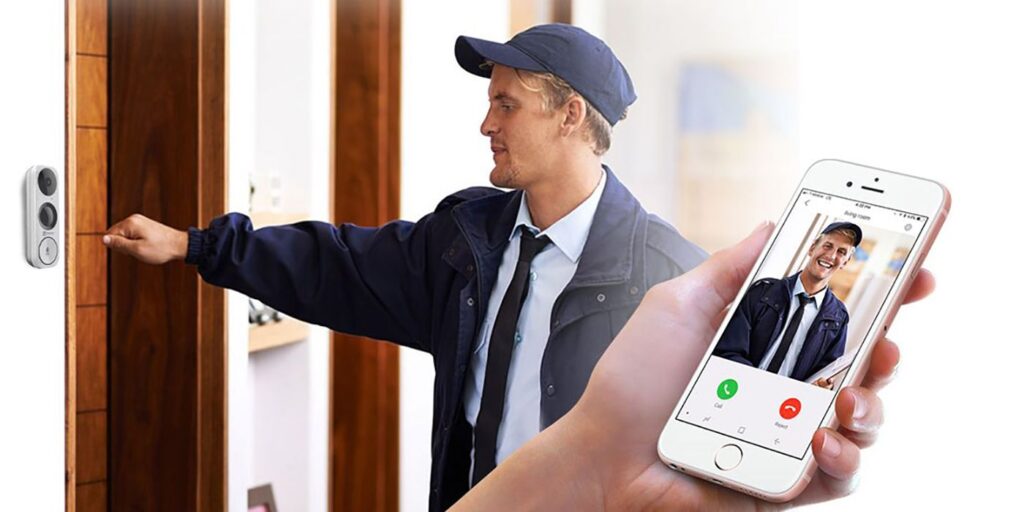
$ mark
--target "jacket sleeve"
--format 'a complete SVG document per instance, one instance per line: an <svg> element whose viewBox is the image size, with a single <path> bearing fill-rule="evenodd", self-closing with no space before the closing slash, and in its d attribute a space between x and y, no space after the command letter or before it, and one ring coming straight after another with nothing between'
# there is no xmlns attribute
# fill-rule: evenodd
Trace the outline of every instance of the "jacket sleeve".
<svg viewBox="0 0 1024 512"><path fill-rule="evenodd" d="M716 346L713 354L749 366L754 366L750 354L750 339L752 328L751 320L753 316L753 292L751 288L744 296L736 312L731 319Z"/></svg>
<svg viewBox="0 0 1024 512"><path fill-rule="evenodd" d="M248 216L231 213L213 220L205 231L190 227L186 263L196 264L201 277L209 283L241 292L293 317L342 332L386 340L427 351L431 294L426 270L432 214L415 223L397 220L376 229L345 224L339 226L311 221L254 230Z"/></svg>

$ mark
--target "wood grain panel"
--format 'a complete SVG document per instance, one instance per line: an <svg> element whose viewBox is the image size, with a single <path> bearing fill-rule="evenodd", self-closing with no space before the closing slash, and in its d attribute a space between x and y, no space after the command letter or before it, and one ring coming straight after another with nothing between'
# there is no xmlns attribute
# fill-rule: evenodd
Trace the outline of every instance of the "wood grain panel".
<svg viewBox="0 0 1024 512"><path fill-rule="evenodd" d="M227 357L226 290L200 282L199 313L199 337L198 430L198 510L218 512L227 508ZM199 198L199 226L207 226L211 220L225 213L227 204L226 155L226 5L225 0L204 0L201 5L200 39L199 128L199 165L200 173L197 191Z"/></svg>
<svg viewBox="0 0 1024 512"><path fill-rule="evenodd" d="M77 181L76 219L79 233L100 233L106 230L108 221L107 216L107 134L105 129L79 128L76 133L78 142L76 175Z"/></svg>
<svg viewBox="0 0 1024 512"><path fill-rule="evenodd" d="M78 373L76 369L78 357L78 308L76 302L78 291L75 276L78 266L76 236L78 230L77 215L65 215L65 228L62 235L65 248L65 510L75 512L78 495L78 468L76 462L78 446L78 396ZM65 0L65 170L65 212L75 212L78 192L77 164L78 138L76 131L78 124L77 96L78 86L78 59L74 57L78 52L78 4L73 0Z"/></svg>
<svg viewBox="0 0 1024 512"><path fill-rule="evenodd" d="M77 7L77 34L78 52L95 55L107 55L107 49L108 0L75 0Z"/></svg>
<svg viewBox="0 0 1024 512"><path fill-rule="evenodd" d="M77 479L81 484L103 480L107 479L107 411L96 411L77 414Z"/></svg>
<svg viewBox="0 0 1024 512"><path fill-rule="evenodd" d="M106 306L79 308L77 316L77 404L78 411L106 409L107 405L107 343Z"/></svg>
<svg viewBox="0 0 1024 512"><path fill-rule="evenodd" d="M110 261L110 425L111 433L110 506L111 510L188 511L225 511L225 424L223 307L201 293L200 280L194 268L179 262L153 267L116 254ZM223 2L210 0L120 0L112 4L110 23L111 89L110 170L110 217L117 220L136 212L180 229L201 224L201 216L223 205L203 206L218 193L203 189L204 183L223 181L223 61L223 50L209 49L208 45L223 45Z"/></svg>
<svg viewBox="0 0 1024 512"><path fill-rule="evenodd" d="M377 226L398 216L399 199L399 128L400 2L396 0L341 0L336 4L334 53L335 83L334 110L333 221ZM373 510L394 511L398 509L398 352L394 346L334 333L331 351L330 496L331 510Z"/></svg>
<svg viewBox="0 0 1024 512"><path fill-rule="evenodd" d="M102 244L101 235L76 235L77 262L76 271L77 305L95 305L107 303L107 248Z"/></svg>
<svg viewBox="0 0 1024 512"><path fill-rule="evenodd" d="M89 484L81 485L77 486L76 508L74 512L108 512L107 499L107 483L102 481Z"/></svg>
<svg viewBox="0 0 1024 512"><path fill-rule="evenodd" d="M80 55L76 58L78 63L77 94L77 120L78 126L100 127L107 127L107 59L103 57Z"/></svg>
<svg viewBox="0 0 1024 512"><path fill-rule="evenodd" d="M75 237L77 232L76 214L65 215L64 224L65 270L65 417L64 449L65 459L65 509L69 512L74 512L76 508L77 492L76 444L77 436L77 300L77 250ZM76 135L77 121L77 58L77 5L75 1L65 0L65 13L65 135L65 212L76 212L77 178L77 139Z"/></svg>

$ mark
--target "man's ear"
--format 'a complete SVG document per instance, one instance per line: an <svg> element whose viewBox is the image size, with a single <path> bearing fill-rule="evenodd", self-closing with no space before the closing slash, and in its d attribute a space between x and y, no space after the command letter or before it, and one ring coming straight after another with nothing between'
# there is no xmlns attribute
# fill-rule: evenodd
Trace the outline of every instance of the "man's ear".
<svg viewBox="0 0 1024 512"><path fill-rule="evenodd" d="M563 109L563 119L561 125L561 131L564 136L570 135L583 126L586 115L586 104L580 96L574 94L567 102Z"/></svg>

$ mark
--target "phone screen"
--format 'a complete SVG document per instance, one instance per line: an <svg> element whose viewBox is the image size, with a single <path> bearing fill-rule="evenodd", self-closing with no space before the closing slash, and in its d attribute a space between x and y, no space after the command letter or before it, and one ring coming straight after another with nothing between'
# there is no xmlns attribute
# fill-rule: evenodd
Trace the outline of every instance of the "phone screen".
<svg viewBox="0 0 1024 512"><path fill-rule="evenodd" d="M819 427L868 335L929 218L924 216L808 189L802 189L793 207L786 214L778 236L773 241L750 286L736 298L739 305L725 322L726 326L675 419L802 460L806 454L814 431Z"/></svg>

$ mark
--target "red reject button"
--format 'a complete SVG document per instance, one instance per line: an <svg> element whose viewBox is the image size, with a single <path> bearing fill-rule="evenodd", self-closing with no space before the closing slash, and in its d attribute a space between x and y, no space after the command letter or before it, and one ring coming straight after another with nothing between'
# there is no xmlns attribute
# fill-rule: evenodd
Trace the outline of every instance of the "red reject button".
<svg viewBox="0 0 1024 512"><path fill-rule="evenodd" d="M779 410L779 414L785 419L789 420L797 416L801 409L801 404L799 400L795 398L789 398L782 403Z"/></svg>

